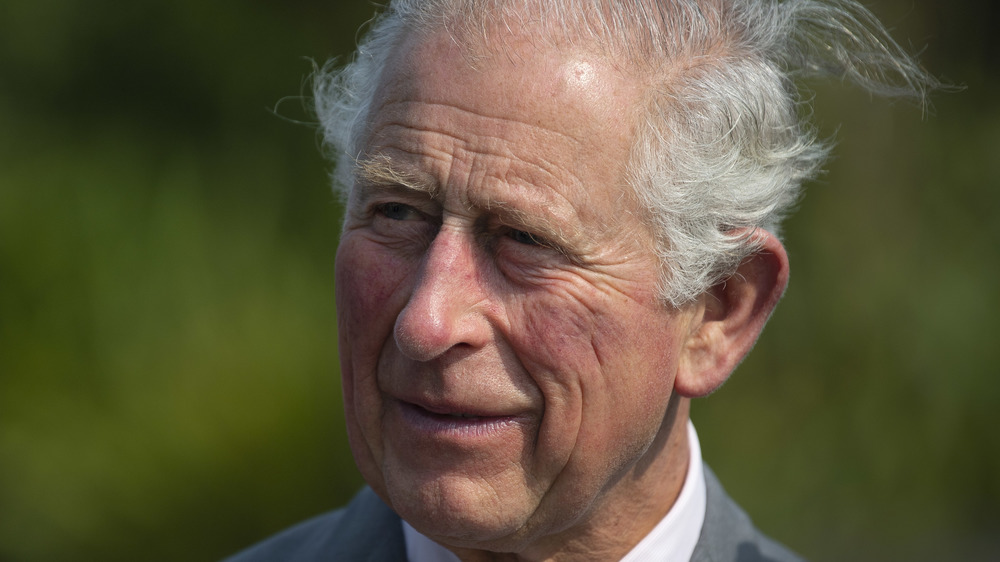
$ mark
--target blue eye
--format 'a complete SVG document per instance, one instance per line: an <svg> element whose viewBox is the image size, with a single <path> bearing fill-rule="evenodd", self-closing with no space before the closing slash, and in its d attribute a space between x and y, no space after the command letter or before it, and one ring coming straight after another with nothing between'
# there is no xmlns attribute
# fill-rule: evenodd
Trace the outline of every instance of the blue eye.
<svg viewBox="0 0 1000 562"><path fill-rule="evenodd" d="M390 202L378 205L377 212L389 219L401 221L419 219L419 211L408 205L396 202Z"/></svg>

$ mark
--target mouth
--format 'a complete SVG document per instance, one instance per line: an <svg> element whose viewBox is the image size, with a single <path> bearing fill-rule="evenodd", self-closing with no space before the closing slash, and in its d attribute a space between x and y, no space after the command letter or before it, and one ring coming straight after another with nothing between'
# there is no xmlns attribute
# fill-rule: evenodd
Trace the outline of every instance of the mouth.
<svg viewBox="0 0 1000 562"><path fill-rule="evenodd" d="M487 414L483 412L475 411L471 408L464 408L460 406L440 405L433 405L402 401L405 406L421 410L428 415L452 418L464 418L468 419L479 418L504 417Z"/></svg>
<svg viewBox="0 0 1000 562"><path fill-rule="evenodd" d="M405 401L397 401L403 419L407 425L421 433L440 436L463 437L484 437L498 433L515 425L519 425L519 416L480 411L459 406L419 404Z"/></svg>

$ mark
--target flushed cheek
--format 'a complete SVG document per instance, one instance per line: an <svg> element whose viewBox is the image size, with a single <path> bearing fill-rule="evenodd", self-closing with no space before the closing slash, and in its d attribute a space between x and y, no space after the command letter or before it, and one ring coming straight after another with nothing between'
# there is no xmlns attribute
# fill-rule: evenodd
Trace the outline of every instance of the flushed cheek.
<svg viewBox="0 0 1000 562"><path fill-rule="evenodd" d="M512 344L544 395L546 409L536 455L536 470L563 478L578 473L581 479L593 479L594 487L639 455L652 440L660 426L672 383L669 325L654 310L652 315L635 302L616 303L598 300L586 302L562 300L558 302L539 301L523 308L522 331L511 336L517 340ZM650 341L650 334L657 334L658 341Z"/></svg>
<svg viewBox="0 0 1000 562"><path fill-rule="evenodd" d="M362 234L349 232L344 234L336 259L336 290L341 362L344 368L350 367L355 375L374 375L379 353L387 340L392 338L394 324L409 295L409 281L417 265L411 260L400 257L383 246L369 240Z"/></svg>
<svg viewBox="0 0 1000 562"><path fill-rule="evenodd" d="M383 406L377 384L376 373L380 352L387 338L391 338L395 318L402 306L399 302L406 297L400 292L407 274L407 268L382 254L377 246L373 246L356 234L345 233L338 251L336 262L337 300L341 371L346 422L352 450L361 471L373 482L372 477L378 478L378 467L382 453L380 429Z"/></svg>
<svg viewBox="0 0 1000 562"><path fill-rule="evenodd" d="M574 454L583 422L584 394L593 380L600 377L600 363L589 343L594 326L577 304L560 300L545 299L530 301L515 311L508 337L518 359L542 394L544 405L544 413L538 436L531 468L542 481L552 480L562 472Z"/></svg>
<svg viewBox="0 0 1000 562"><path fill-rule="evenodd" d="M380 335L370 324L375 319L391 318L390 324L404 304L405 295L400 294L401 285L410 273L411 265L409 260L395 256L376 243L367 242L361 234L345 233L337 254L336 263L337 304L339 317L349 322L347 329L363 329L356 334L369 333L381 337L388 336L389 332Z"/></svg>

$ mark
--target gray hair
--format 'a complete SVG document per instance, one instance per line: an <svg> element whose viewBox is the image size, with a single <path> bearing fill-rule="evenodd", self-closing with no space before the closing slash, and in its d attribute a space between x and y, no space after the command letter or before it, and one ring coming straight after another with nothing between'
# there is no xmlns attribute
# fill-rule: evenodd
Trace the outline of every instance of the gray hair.
<svg viewBox="0 0 1000 562"><path fill-rule="evenodd" d="M518 24L537 22L564 41L584 41L633 66L650 85L644 115L629 162L629 183L658 239L658 253L662 266L661 296L674 306L682 306L733 274L741 262L759 250L758 228L778 235L781 221L797 200L803 181L815 176L830 150L812 128L794 80L818 74L848 79L874 94L915 98L922 103L937 82L904 52L869 11L851 0L396 0L373 23L359 46L354 60L341 69L329 62L314 75L314 99L326 146L336 162L335 184L344 197L352 186L355 163L365 141L369 110L387 58L406 33L446 30L458 41L486 46L491 31L516 28Z"/></svg>

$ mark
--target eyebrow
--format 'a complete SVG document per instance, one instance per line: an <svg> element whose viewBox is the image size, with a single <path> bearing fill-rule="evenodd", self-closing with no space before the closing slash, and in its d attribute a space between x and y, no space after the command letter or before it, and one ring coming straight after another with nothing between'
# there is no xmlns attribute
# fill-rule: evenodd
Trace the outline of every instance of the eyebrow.
<svg viewBox="0 0 1000 562"><path fill-rule="evenodd" d="M408 189L425 193L434 198L439 194L440 190L438 183L428 176L401 169L395 165L392 159L384 154L377 154L357 160L354 169L354 176L362 183L372 187L379 187L400 186Z"/></svg>
<svg viewBox="0 0 1000 562"><path fill-rule="evenodd" d="M426 194L435 199L441 195L441 186L433 177L427 174L400 168L390 156L380 153L356 160L354 174L364 191L379 191L383 189L400 188ZM481 201L473 206L495 215L503 223L509 227L528 231L537 234L552 246L573 261L577 261L575 256L569 250L574 244L548 213L531 213L520 209L508 202L484 195Z"/></svg>

